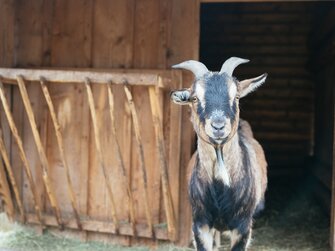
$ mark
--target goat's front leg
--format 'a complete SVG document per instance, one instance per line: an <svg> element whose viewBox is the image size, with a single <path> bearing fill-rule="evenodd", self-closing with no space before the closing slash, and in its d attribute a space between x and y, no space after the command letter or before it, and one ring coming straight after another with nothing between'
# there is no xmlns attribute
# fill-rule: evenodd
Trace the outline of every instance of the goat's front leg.
<svg viewBox="0 0 335 251"><path fill-rule="evenodd" d="M207 224L195 223L193 225L193 230L195 246L197 251L215 251L218 249L216 248L217 247L213 248L214 242L214 233L215 233L214 229L210 229L208 225Z"/></svg>
<svg viewBox="0 0 335 251"><path fill-rule="evenodd" d="M250 243L251 239L251 231L252 233L251 227L249 227L246 229L241 230L235 229L230 233L231 241L231 251L245 251Z"/></svg>

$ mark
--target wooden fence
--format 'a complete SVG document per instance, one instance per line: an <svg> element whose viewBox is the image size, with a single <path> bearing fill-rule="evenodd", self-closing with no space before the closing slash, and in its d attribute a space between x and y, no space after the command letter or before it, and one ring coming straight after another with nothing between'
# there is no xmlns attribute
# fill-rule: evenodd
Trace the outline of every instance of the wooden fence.
<svg viewBox="0 0 335 251"><path fill-rule="evenodd" d="M182 75L177 71L127 70L123 71L87 70L10 69L0 68L0 100L1 108L0 151L3 162L0 162L0 175L2 196L5 202L7 214L25 223L94 232L168 240L176 240L178 236L178 223L180 156L181 112L180 107L169 104L169 89L182 87Z"/></svg>

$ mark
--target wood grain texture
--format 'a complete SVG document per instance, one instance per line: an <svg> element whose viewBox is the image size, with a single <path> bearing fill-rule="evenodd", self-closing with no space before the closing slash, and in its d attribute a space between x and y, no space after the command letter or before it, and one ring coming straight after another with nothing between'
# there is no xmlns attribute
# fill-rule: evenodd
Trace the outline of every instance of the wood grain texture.
<svg viewBox="0 0 335 251"><path fill-rule="evenodd" d="M89 79L87 79L85 83L88 99L92 122L94 134L93 136L97 153L99 163L99 167L101 168L104 178L106 185L109 198L111 205L111 212L112 218L117 230L118 230L119 220L117 216L116 209L115 199L114 198L112 186L109 173L107 172L106 165L104 161L103 149L102 148L100 137L100 125L98 125L98 122L96 112L94 99L91 86Z"/></svg>
<svg viewBox="0 0 335 251"><path fill-rule="evenodd" d="M153 232L152 220L152 216L151 209L149 205L148 192L147 169L145 162L143 146L141 134L141 129L139 124L138 115L133 100L131 93L128 87L124 85L124 90L127 98L129 107L132 115L133 127L137 146L137 150L139 158L139 166L141 174L141 180L143 192L144 207L145 209L146 222L151 233L152 232Z"/></svg>
<svg viewBox="0 0 335 251"><path fill-rule="evenodd" d="M16 55L16 65L24 67L39 67L50 66L54 68L67 67L70 71L77 67L154 69L156 75L151 80L133 72L134 79L146 85L157 81L157 73L180 61L192 58L197 59L198 53L199 1L185 0L181 1L153 0L138 1L132 0L96 0L24 1L20 0L14 6L14 1L5 1L7 10L5 30L14 32L7 33L5 37L13 36L8 44L16 53L8 53L9 57ZM43 146L46 150L46 158L49 163L52 182L56 180L66 181L63 159L68 162L70 176L73 177L73 191L78 199L78 209L80 217L84 218L88 216L97 221L104 219L110 220L109 212L111 205L102 183L103 175L100 171L98 157L95 151L94 130L90 125L89 106L87 102L85 86L81 84L86 76L81 75L66 75L66 84L50 84L49 90L54 106L55 113L63 134L65 156L61 157L54 132L54 125L41 91L36 83L27 83L27 91L31 100ZM128 191L123 180L127 179L135 200L134 204L136 227L146 222L145 203L139 199L143 192L142 176L138 167L139 161L136 150L131 114L123 88L114 84L124 82L122 78L129 74L120 70L119 80L107 77L99 80L99 85L94 84L94 77L91 78L97 120L101 134L101 148L106 150L103 157L115 185L117 201L123 206L116 209L121 221L131 222ZM180 108L172 105L169 99L169 92L172 86L176 87L182 79L178 79L178 84L163 79L175 79L174 75L162 76L164 88L159 93L158 109L164 114L160 121L166 146L165 153L168 167L167 176L172 182L171 195L177 220L179 208L183 210L183 201L179 199L179 184L184 184L180 178L179 159L185 164L190 159L193 133L191 127L181 129L179 119L181 115ZM164 224L166 220L162 197L162 185L160 179L159 156L156 150L153 123L148 124L152 119L150 100L146 87L132 87L130 90L137 109L143 144L144 158L147 166L149 206L152 210L152 225L154 230L157 224ZM49 202L45 200L47 193L44 189L38 153L29 127L23 125L30 123L25 114L17 86L11 86L16 101L13 105L14 118L26 152L38 187L38 195L47 213L51 213ZM139 243L151 245L157 242L154 240L105 235L85 232L80 234L83 239L113 241L127 245ZM73 211L66 186L58 186L55 193L62 202L60 208L66 219ZM29 183L28 178L14 167L18 182L22 185L25 208L31 213L33 207L30 191L24 187ZM106 83L113 81L112 91L114 95L116 130L116 136L112 134ZM126 175L119 168L114 143L119 142ZM15 159L19 152L15 143L10 154L14 166L20 167L21 163ZM61 82L59 71L55 71L53 76L54 80ZM102 75L101 71L86 69L81 71ZM11 79L3 80L7 83L15 82L16 75ZM42 74L37 71L34 77L38 81ZM180 140L183 145L174 147ZM186 217L178 224L186 226L183 222ZM160 238L155 229L155 237ZM187 115L182 119L188 121Z"/></svg>
<svg viewBox="0 0 335 251"><path fill-rule="evenodd" d="M176 233L176 227L175 214L173 206L173 203L171 195L171 188L169 183L168 172L167 160L162 125L162 116L161 112L159 108L159 104L157 90L155 87L149 87L149 93L152 115L152 121L154 125L155 132L156 146L159 158L159 164L162 184L163 198L168 230L169 236L172 240L176 240L177 236Z"/></svg>
<svg viewBox="0 0 335 251"><path fill-rule="evenodd" d="M167 65L168 68L175 64L179 63L186 60L192 59L199 60L199 44L200 22L200 1L186 0L181 1L177 0L172 1L170 37ZM195 147L195 134L192 126L189 120L190 114L190 110L186 107L182 107L182 118L181 122L182 126L181 145L180 174L179 211L179 225L178 229L179 233L179 237L178 244L184 246L188 246L191 239L191 230L190 226L191 222L191 211L189 206L188 195L187 167ZM183 81L183 88L186 88L190 86L193 80L193 75L187 72L183 72L182 83Z"/></svg>
<svg viewBox="0 0 335 251"><path fill-rule="evenodd" d="M81 229L81 225L78 211L77 206L77 200L73 190L72 180L70 175L70 171L67 160L66 161L65 153L63 137L60 124L59 123L56 114L55 110L54 105L51 98L50 93L46 84L45 79L41 78L41 82L40 80L42 90L49 109L49 111L53 124L54 127L58 145L58 147L62 163L64 167L66 175L67 186L68 192L71 202L72 209L77 223L78 228Z"/></svg>
<svg viewBox="0 0 335 251"><path fill-rule="evenodd" d="M54 186L50 178L49 173L49 165L48 160L46 154L45 148L43 145L40 134L39 135L38 129L33 111L28 94L23 77L17 76L18 83L21 95L25 108L31 128L33 135L35 143L37 147L42 169L42 175L47 194L52 208L60 228L64 227L63 226L59 204L59 203L55 195Z"/></svg>
<svg viewBox="0 0 335 251"><path fill-rule="evenodd" d="M17 38L15 50L16 54L16 62L17 66L28 67L46 66L50 65L51 36L53 16L53 10L54 0L47 1L41 0L18 0L16 3L15 23L16 29L16 36Z"/></svg>
<svg viewBox="0 0 335 251"><path fill-rule="evenodd" d="M0 61L0 67L10 67L15 65L15 28L14 30L15 24L15 0L5 0L0 2L0 56L1 54Z"/></svg>
<svg viewBox="0 0 335 251"><path fill-rule="evenodd" d="M15 215L14 203L13 202L10 190L10 187L7 178L6 172L2 160L0 163L0 199L4 204L5 211L8 216L10 219L14 219Z"/></svg>
<svg viewBox="0 0 335 251"><path fill-rule="evenodd" d="M74 67L87 67L91 66L91 54L92 32L92 20L93 0L84 0L80 1L76 0L59 0L54 2L52 33L51 50L51 66Z"/></svg>
<svg viewBox="0 0 335 251"><path fill-rule="evenodd" d="M18 153L23 164L25 172L26 173L31 191L32 197L33 207L35 210L38 218L41 224L41 201L40 196L38 196L33 177L30 164L29 164L24 148L23 143L16 126L6 97L4 91L4 87L2 82L0 82L0 97L6 116L7 119L14 139L18 148Z"/></svg>
<svg viewBox="0 0 335 251"><path fill-rule="evenodd" d="M4 195L11 195L7 193L5 178L6 180L6 174L8 175L8 179L13 190L17 205L18 206L21 218L21 222L25 222L25 213L18 185L15 179L12 166L10 162L10 160L8 152L6 149L5 143L3 137L4 135L2 130L0 126L0 150L3 162L6 172L0 170L2 177L4 191ZM15 208L11 208L11 204L10 203L6 203L8 207L9 214L12 218L14 212L11 212ZM6 202L9 199L7 198L8 199L4 201ZM1 165L0 168L2 168Z"/></svg>

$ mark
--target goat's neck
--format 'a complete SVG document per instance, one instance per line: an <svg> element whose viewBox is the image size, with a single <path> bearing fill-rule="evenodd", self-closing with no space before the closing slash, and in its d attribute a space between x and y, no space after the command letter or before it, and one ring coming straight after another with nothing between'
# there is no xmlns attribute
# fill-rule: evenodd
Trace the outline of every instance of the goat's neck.
<svg viewBox="0 0 335 251"><path fill-rule="evenodd" d="M220 176L228 186L230 181L234 178L232 170L237 170L240 160L240 156L239 137L237 132L232 138L232 139L227 142L222 146L223 170L219 173L217 156L216 151L214 146L205 141L198 137L198 150L200 165L200 172L208 176L212 179L212 178ZM221 177L227 175L229 177ZM227 173L221 173L225 171Z"/></svg>

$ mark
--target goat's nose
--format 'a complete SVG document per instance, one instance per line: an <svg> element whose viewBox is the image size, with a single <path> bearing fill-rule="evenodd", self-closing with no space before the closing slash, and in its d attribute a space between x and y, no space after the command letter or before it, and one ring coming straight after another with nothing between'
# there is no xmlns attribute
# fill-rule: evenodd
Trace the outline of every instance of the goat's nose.
<svg viewBox="0 0 335 251"><path fill-rule="evenodd" d="M216 120L218 121L213 121L211 124L212 128L219 131L220 130L222 130L224 128L225 124L223 120Z"/></svg>

